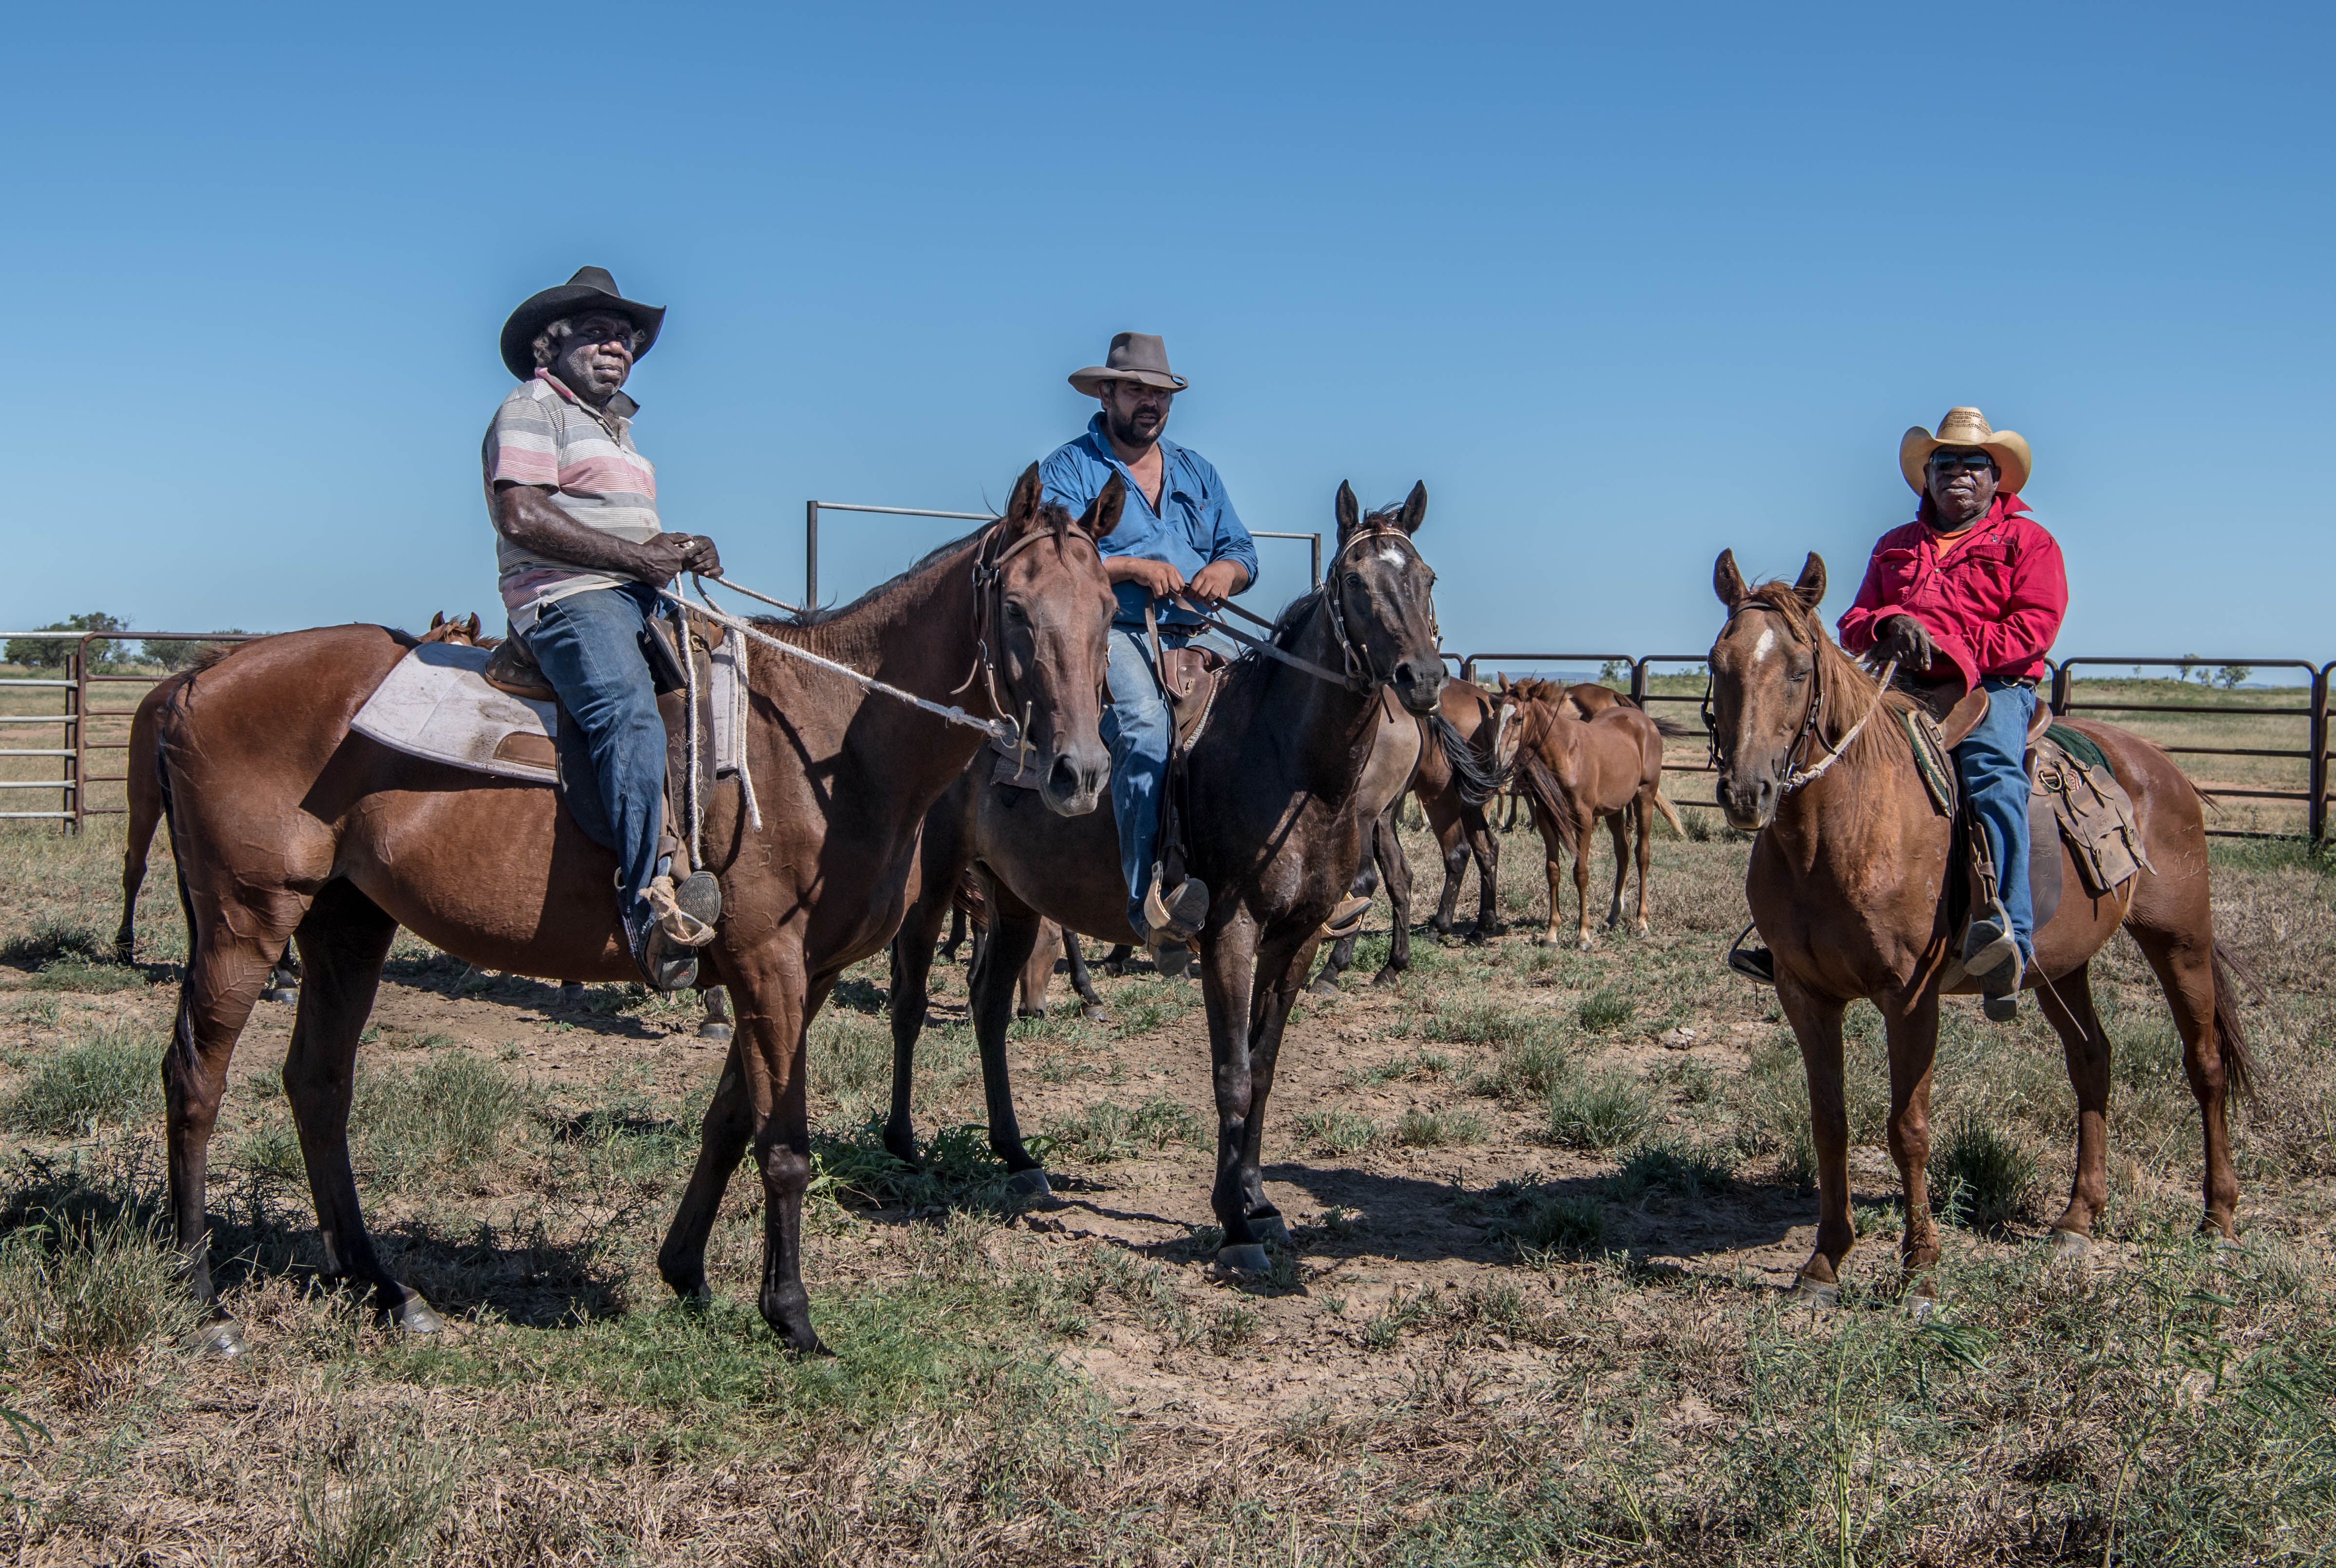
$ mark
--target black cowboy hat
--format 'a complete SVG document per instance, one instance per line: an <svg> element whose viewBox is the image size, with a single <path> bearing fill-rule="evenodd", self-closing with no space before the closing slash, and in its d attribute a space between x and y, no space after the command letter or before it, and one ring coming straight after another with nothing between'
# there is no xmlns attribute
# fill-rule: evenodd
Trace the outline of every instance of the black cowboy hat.
<svg viewBox="0 0 2336 1568"><path fill-rule="evenodd" d="M500 350L504 365L521 381L531 380L536 371L531 344L546 324L560 317L595 309L620 315L633 322L640 337L634 349L635 359L645 356L658 334L666 308L644 305L622 297L612 276L604 267L586 266L579 269L567 284L539 292L519 305L501 329Z"/></svg>

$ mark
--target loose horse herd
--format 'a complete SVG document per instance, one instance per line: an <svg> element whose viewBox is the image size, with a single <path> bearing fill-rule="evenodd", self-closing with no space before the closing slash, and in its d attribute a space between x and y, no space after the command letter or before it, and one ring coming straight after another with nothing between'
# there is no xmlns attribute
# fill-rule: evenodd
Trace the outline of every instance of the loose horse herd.
<svg viewBox="0 0 2336 1568"><path fill-rule="evenodd" d="M1000 783L979 733L789 658L753 663L745 741L761 824L727 779L703 803L704 861L722 880L724 916L704 966L730 992L737 1024L658 1267L682 1297L706 1292L705 1246L734 1168L751 1154L764 1190L761 1314L794 1351L820 1349L802 1275L802 1209L812 1175L805 1032L842 973L890 945L897 1076L887 1147L916 1158L907 1087L937 938L963 872L979 869L990 932L971 989L993 1146L1027 1192L1046 1182L1017 1131L1005 1053L1015 982L1046 919L1105 941L1129 941L1098 721L1112 596L1102 562L1124 496L1116 479L1081 518L1044 502L1034 464L1000 518L839 610L754 622L758 631L909 692L1017 722L1028 789ZM351 718L416 639L376 625L283 633L216 652L152 704L153 795L167 817L190 934L165 1076L170 1203L191 1288L213 1308L205 1344L230 1354L244 1341L215 1298L206 1243L206 1156L236 1041L289 940L306 968L284 1072L330 1272L367 1286L396 1323L428 1331L435 1312L384 1267L365 1231L347 1146L355 1054L397 927L477 965L572 982L638 978L608 906L614 857L582 835L547 787L456 770L353 734ZM1560 846L1574 854L1581 939L1588 936L1588 842L1609 819L1619 860L1610 919L1620 920L1626 828L1636 827L1641 932L1651 816L1679 820L1660 792L1661 729L1630 703L1531 682L1486 692L1446 679L1420 534L1427 496L1366 515L1343 484L1336 499L1337 550L1321 584L1282 611L1270 640L1290 657L1235 660L1184 765L1189 866L1215 894L1198 946L1219 1137L1212 1200L1228 1269L1260 1269L1290 1234L1260 1177L1261 1143L1285 1023L1333 913L1371 860L1408 892L1394 838L1395 802L1415 787L1445 857L1445 926L1467 860L1481 870L1480 932L1496 929L1490 793L1510 763L1548 841L1554 941ZM1826 1296L1851 1243L1840 1027L1847 1002L1872 999L1888 1023L1893 1094L1888 1137L1909 1197L1903 1263L1916 1286L1938 1251L1923 1189L1930 1067L1950 943L1941 895L1950 848L1905 746L1859 718L1897 702L1830 642L1815 615L1824 572L1814 556L1798 584L1747 586L1725 555L1714 583L1728 614L1712 656L1713 728L1727 817L1757 836L1747 890L1808 1067L1822 1219L1800 1288ZM2039 936L2043 1010L2064 1038L2081 1113L2076 1178L2055 1244L2080 1249L2104 1202L2108 1044L2087 997L2087 961L2121 924L2133 932L2172 1002L2205 1127L2206 1225L2230 1235L2235 1203L2224 1097L2248 1062L2227 973L2212 934L2199 799L2163 752L2127 732L2087 724L2135 799L2155 867L2107 898L2068 897ZM1817 747L1842 753L1820 780L1791 788ZM1408 934L1407 902L1395 920L1397 965Z"/></svg>

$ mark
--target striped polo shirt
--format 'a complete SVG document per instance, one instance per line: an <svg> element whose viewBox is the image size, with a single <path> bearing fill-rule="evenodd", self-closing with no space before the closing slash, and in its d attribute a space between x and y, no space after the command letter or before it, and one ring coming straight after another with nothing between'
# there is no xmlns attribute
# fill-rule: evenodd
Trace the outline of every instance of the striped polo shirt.
<svg viewBox="0 0 2336 1568"><path fill-rule="evenodd" d="M645 542L660 533L654 467L634 448L628 427L637 405L620 392L605 414L589 408L544 369L513 389L499 408L484 437L482 463L492 525L498 480L554 489L553 500L576 522L632 542ZM535 555L496 529L500 591L515 632L530 630L541 605L586 590L620 586L626 579Z"/></svg>

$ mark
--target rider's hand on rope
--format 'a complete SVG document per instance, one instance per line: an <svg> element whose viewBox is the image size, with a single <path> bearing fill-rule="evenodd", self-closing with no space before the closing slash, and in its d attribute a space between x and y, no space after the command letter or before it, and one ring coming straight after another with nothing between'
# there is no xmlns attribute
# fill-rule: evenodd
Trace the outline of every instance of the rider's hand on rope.
<svg viewBox="0 0 2336 1568"><path fill-rule="evenodd" d="M686 570L703 576L720 576L719 557L710 539L687 534L666 532L633 547L638 564L634 567L636 576L662 587Z"/></svg>
<svg viewBox="0 0 2336 1568"><path fill-rule="evenodd" d="M1190 596L1213 607L1241 590L1246 585L1247 572L1240 563L1231 560L1212 561L1194 575L1186 590Z"/></svg>
<svg viewBox="0 0 2336 1568"><path fill-rule="evenodd" d="M1107 575L1113 583L1133 582L1142 585L1154 598L1167 598L1185 591L1188 584L1180 570L1172 563L1136 557L1111 557L1105 561Z"/></svg>
<svg viewBox="0 0 2336 1568"><path fill-rule="evenodd" d="M1912 615L1900 615L1888 617L1882 623L1882 632L1868 656L1868 663L1876 668L1893 661L1911 672L1919 673L1928 671L1937 649L1927 629Z"/></svg>
<svg viewBox="0 0 2336 1568"><path fill-rule="evenodd" d="M690 552L686 568L696 576L716 577L722 576L722 567L717 549L712 538L704 536L681 535L673 537L685 542L685 548Z"/></svg>

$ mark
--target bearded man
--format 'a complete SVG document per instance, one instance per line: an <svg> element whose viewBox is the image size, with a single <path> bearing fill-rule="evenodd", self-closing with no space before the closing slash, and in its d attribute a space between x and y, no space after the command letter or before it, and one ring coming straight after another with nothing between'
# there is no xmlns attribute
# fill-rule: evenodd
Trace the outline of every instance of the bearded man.
<svg viewBox="0 0 2336 1568"><path fill-rule="evenodd" d="M1118 603L1109 642L1108 682L1111 698L1101 729L1112 753L1112 797L1126 885L1130 926L1155 951L1183 944L1198 932L1209 911L1210 891L1194 876L1153 899L1161 803L1174 723L1154 666L1146 621L1149 611L1164 647L1183 647L1202 623L1176 599L1212 605L1246 589L1258 573L1257 549L1211 463L1163 435L1173 399L1190 383L1171 371L1161 337L1124 332L1113 337L1105 363L1074 372L1069 383L1102 404L1085 434L1056 450L1040 466L1046 498L1081 515L1115 472L1124 482L1128 502L1108 542L1117 553L1104 560Z"/></svg>
<svg viewBox="0 0 2336 1568"><path fill-rule="evenodd" d="M2038 702L2037 682L2066 613L2068 593L2061 551L2018 494L2032 472L2029 444L2014 431L1994 431L1976 407L1952 409L1935 431L1911 428L1901 440L1901 473L1921 497L1915 519L1883 536L1875 547L1855 600L1837 623L1841 645L1878 665L1894 658L1904 674L1984 688L1990 698L1987 716L1954 750L1960 780L1996 870L1997 898L1972 916L1961 956L1966 971L1994 1002L2013 997L2034 955L2025 740Z"/></svg>

